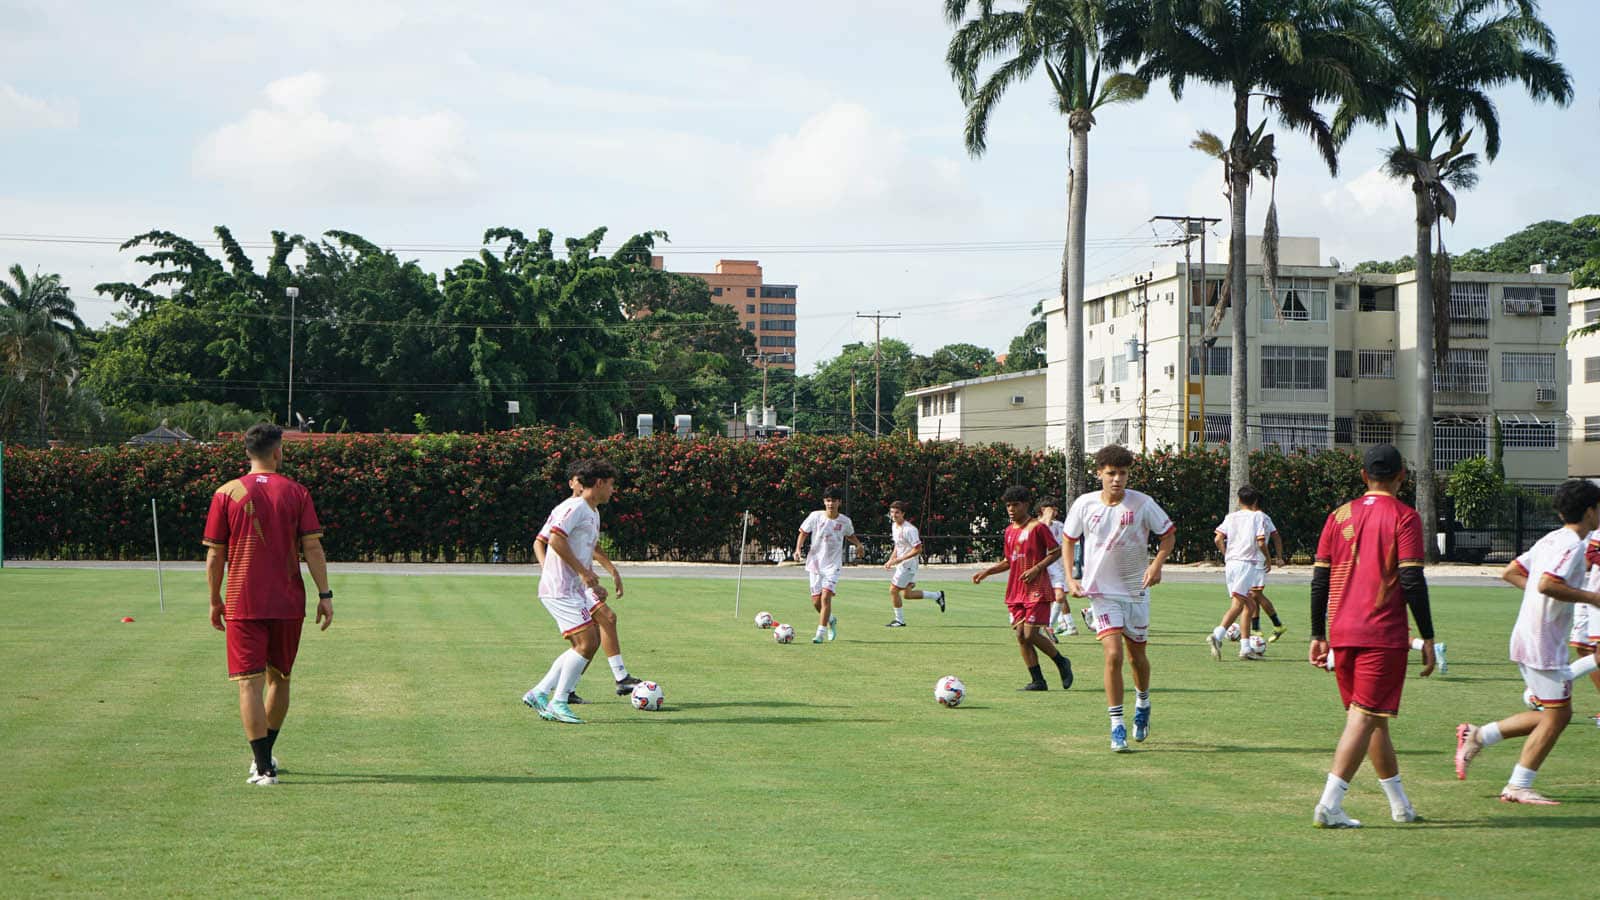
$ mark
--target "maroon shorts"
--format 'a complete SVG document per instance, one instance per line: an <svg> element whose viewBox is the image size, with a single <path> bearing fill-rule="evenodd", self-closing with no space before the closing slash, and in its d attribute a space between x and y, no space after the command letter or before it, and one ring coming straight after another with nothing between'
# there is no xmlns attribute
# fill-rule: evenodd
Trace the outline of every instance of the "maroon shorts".
<svg viewBox="0 0 1600 900"><path fill-rule="evenodd" d="M1409 650L1405 648L1375 648L1339 647L1334 650L1334 667L1342 702L1346 708L1354 706L1370 714L1392 718L1398 714Z"/></svg>
<svg viewBox="0 0 1600 900"><path fill-rule="evenodd" d="M286 678L290 675L297 652L304 618L288 619L230 619L225 622L229 677L235 681L262 676L269 667Z"/></svg>
<svg viewBox="0 0 1600 900"><path fill-rule="evenodd" d="M1051 601L1047 600L1033 602L1025 601L1019 602L1007 601L1007 606L1013 627L1023 623L1044 627L1049 625L1050 617Z"/></svg>

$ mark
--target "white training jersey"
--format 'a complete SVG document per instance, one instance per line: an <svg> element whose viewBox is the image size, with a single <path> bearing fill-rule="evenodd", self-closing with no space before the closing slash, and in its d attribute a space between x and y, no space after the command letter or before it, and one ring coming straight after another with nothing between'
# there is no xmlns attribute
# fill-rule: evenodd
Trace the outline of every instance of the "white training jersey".
<svg viewBox="0 0 1600 900"><path fill-rule="evenodd" d="M585 571L592 566L593 553L598 540L600 521L598 511L579 496L561 502L550 515L547 524L548 534L560 533L565 536L569 548ZM539 597L560 598L581 595L586 587L579 572L571 569L558 553L552 551L547 554L539 585Z"/></svg>
<svg viewBox="0 0 1600 900"><path fill-rule="evenodd" d="M1270 519L1262 511L1241 509L1228 514L1215 530L1226 539L1225 561L1245 563L1258 566L1264 565L1267 559L1257 541L1268 538L1272 532Z"/></svg>
<svg viewBox="0 0 1600 900"><path fill-rule="evenodd" d="M1573 620L1574 604L1548 598L1538 589L1542 575L1547 573L1576 588L1583 586L1586 566L1584 539L1567 527L1550 532L1515 561L1527 572L1527 582L1518 616L1510 639L1509 658L1530 668L1548 670L1566 668L1569 658L1567 646Z"/></svg>
<svg viewBox="0 0 1600 900"><path fill-rule="evenodd" d="M893 547L893 556L899 558L911 553L921 544L920 534L915 525L907 521L897 525L891 524ZM918 557L912 556L902 562L918 563Z"/></svg>
<svg viewBox="0 0 1600 900"><path fill-rule="evenodd" d="M809 514L800 527L801 531L811 535L811 546L807 554L806 567L809 571L821 571L836 570L842 566L844 539L855 534L850 518L842 514L831 520L822 509Z"/></svg>
<svg viewBox="0 0 1600 900"><path fill-rule="evenodd" d="M1600 591L1600 566L1593 566L1588 569L1583 589L1593 592ZM1600 529L1589 535L1586 540L1587 545L1600 547Z"/></svg>
<svg viewBox="0 0 1600 900"><path fill-rule="evenodd" d="M1063 554L1047 567L1047 574L1052 580L1052 584L1063 584L1065 575L1063 559L1066 553L1063 549ZM1048 523L1048 527L1057 544L1064 547L1063 539L1065 524L1063 520L1057 519Z"/></svg>
<svg viewBox="0 0 1600 900"><path fill-rule="evenodd" d="M1074 501L1065 520L1064 533L1068 539L1085 541L1082 586L1089 597L1138 598L1144 597L1143 576L1149 562L1148 542L1152 535L1163 536L1175 527L1170 519L1154 499L1138 491L1126 490L1120 503L1113 506L1103 502L1101 492L1086 493Z"/></svg>

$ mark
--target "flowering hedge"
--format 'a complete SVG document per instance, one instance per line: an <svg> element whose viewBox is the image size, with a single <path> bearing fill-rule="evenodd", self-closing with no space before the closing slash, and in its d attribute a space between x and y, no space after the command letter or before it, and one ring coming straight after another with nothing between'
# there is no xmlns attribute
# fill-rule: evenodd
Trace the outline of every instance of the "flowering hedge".
<svg viewBox="0 0 1600 900"><path fill-rule="evenodd" d="M603 513L607 544L621 559L727 559L737 548L740 511L751 510L751 541L764 547L792 547L797 526L829 483L847 486L850 513L862 533L886 533L886 505L895 498L910 501L931 552L967 558L994 558L1005 516L999 495L1012 482L1059 494L1064 483L1063 457L997 445L968 445L860 437L802 436L761 444L714 438L679 441L663 434L644 440L550 429L526 429L492 434L430 435L413 441L365 436L289 445L284 472L310 488L326 531L325 545L332 560L489 560L495 546L509 561L530 558L532 538L549 509L567 494L562 471L575 458L603 455L622 470L618 493ZM150 500L155 497L167 558L198 558L206 508L215 488L247 468L238 445L188 445L84 450L5 448L4 523L7 555L42 558L152 558ZM1327 511L1360 491L1358 460L1345 451L1310 454L1256 453L1253 476L1291 551L1310 552ZM1130 483L1158 498L1178 524L1178 559L1191 560L1212 556L1211 532L1226 510L1226 450L1157 451L1136 461Z"/></svg>

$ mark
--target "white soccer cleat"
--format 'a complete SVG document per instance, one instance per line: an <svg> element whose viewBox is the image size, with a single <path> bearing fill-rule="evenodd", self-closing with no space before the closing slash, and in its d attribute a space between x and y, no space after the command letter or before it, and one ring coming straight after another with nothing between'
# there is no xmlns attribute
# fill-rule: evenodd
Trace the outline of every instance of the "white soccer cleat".
<svg viewBox="0 0 1600 900"><path fill-rule="evenodd" d="M1457 744L1454 760L1455 772L1458 780L1465 780L1471 762L1482 748L1480 729L1469 723L1462 723L1457 726L1456 733Z"/></svg>
<svg viewBox="0 0 1600 900"><path fill-rule="evenodd" d="M247 784L252 785L274 785L278 784L278 780L275 774L253 774L247 780Z"/></svg>
<svg viewBox="0 0 1600 900"><path fill-rule="evenodd" d="M1331 810L1320 804L1314 810L1314 826L1318 828L1362 828L1361 822L1350 817L1341 808Z"/></svg>
<svg viewBox="0 0 1600 900"><path fill-rule="evenodd" d="M1401 823L1411 823L1421 821L1422 817L1416 813L1415 808L1408 804L1402 808L1398 808L1391 807L1391 815L1394 822Z"/></svg>
<svg viewBox="0 0 1600 900"><path fill-rule="evenodd" d="M1553 800L1535 791L1530 787L1515 787L1508 784L1500 794L1500 800L1504 802L1548 806L1560 805L1560 801Z"/></svg>
<svg viewBox="0 0 1600 900"><path fill-rule="evenodd" d="M1252 649L1242 649L1239 655L1240 661L1258 661L1264 659L1264 655ZM1247 648L1249 645L1243 645Z"/></svg>
<svg viewBox="0 0 1600 900"><path fill-rule="evenodd" d="M1213 659L1220 662L1221 658L1221 643L1214 633L1207 636L1206 641Z"/></svg>
<svg viewBox="0 0 1600 900"><path fill-rule="evenodd" d="M253 759L248 770L248 775L253 778L258 775L257 766ZM279 763L276 757L272 755L271 760L274 775L279 771Z"/></svg>

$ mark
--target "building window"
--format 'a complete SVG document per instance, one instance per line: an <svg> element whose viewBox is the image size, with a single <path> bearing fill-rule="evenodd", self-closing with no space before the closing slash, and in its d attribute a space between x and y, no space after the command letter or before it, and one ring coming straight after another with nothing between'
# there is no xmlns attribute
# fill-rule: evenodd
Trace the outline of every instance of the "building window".
<svg viewBox="0 0 1600 900"><path fill-rule="evenodd" d="M1434 391L1486 395L1490 393L1489 382L1488 351L1483 349L1469 349L1451 348L1446 359L1437 365L1434 375Z"/></svg>
<svg viewBox="0 0 1600 900"><path fill-rule="evenodd" d="M1489 317L1488 284L1481 282L1452 282L1448 307L1451 338L1488 338Z"/></svg>
<svg viewBox="0 0 1600 900"><path fill-rule="evenodd" d="M1227 443L1231 441L1231 413L1209 413L1204 416L1205 440L1209 443Z"/></svg>
<svg viewBox="0 0 1600 900"><path fill-rule="evenodd" d="M781 319L777 320L763 319L760 324L761 330L780 331L795 331L795 320Z"/></svg>
<svg viewBox="0 0 1600 900"><path fill-rule="evenodd" d="M1354 443L1354 418L1349 416L1337 416L1334 421L1334 443L1340 445L1349 445Z"/></svg>
<svg viewBox="0 0 1600 900"><path fill-rule="evenodd" d="M796 346L795 337L791 335L762 335L760 338L760 345L764 347L787 347L791 348Z"/></svg>
<svg viewBox="0 0 1600 900"><path fill-rule="evenodd" d="M1347 310L1351 308L1354 286L1349 283L1336 283L1334 286L1335 308L1339 310Z"/></svg>
<svg viewBox="0 0 1600 900"><path fill-rule="evenodd" d="M1191 280L1192 289L1191 300L1191 308L1198 308L1202 305L1208 308L1215 307L1220 300L1225 280L1219 278L1213 279L1206 279L1204 290L1200 290L1201 272L1197 269L1192 273Z"/></svg>
<svg viewBox="0 0 1600 900"><path fill-rule="evenodd" d="M760 303L760 313L764 315L774 315L795 316L796 304L770 303Z"/></svg>
<svg viewBox="0 0 1600 900"><path fill-rule="evenodd" d="M762 298L785 299L791 299L796 297L796 287L791 285L785 286L763 285L760 290L760 295Z"/></svg>
<svg viewBox="0 0 1600 900"><path fill-rule="evenodd" d="M1229 376L1232 372L1231 365L1232 359L1231 346L1221 346L1213 345L1206 348L1206 376Z"/></svg>
<svg viewBox="0 0 1600 900"><path fill-rule="evenodd" d="M1553 385L1555 381L1556 356L1552 353L1505 352L1501 354L1502 368L1501 381L1506 382L1531 382L1547 385Z"/></svg>
<svg viewBox="0 0 1600 900"><path fill-rule="evenodd" d="M1105 433L1105 421L1092 421L1085 424L1085 452L1094 452L1106 446Z"/></svg>
<svg viewBox="0 0 1600 900"><path fill-rule="evenodd" d="M1370 444L1393 443L1396 436L1396 428L1395 423L1376 418L1362 418L1359 422L1357 437L1360 444Z"/></svg>
<svg viewBox="0 0 1600 900"><path fill-rule="evenodd" d="M1105 441L1107 445L1113 444L1126 446L1129 441L1129 432L1130 420L1125 418L1107 421L1106 424Z"/></svg>
<svg viewBox="0 0 1600 900"><path fill-rule="evenodd" d="M1105 307L1103 298L1085 303L1086 324L1091 325L1102 324L1105 320Z"/></svg>
<svg viewBox="0 0 1600 900"><path fill-rule="evenodd" d="M746 304L746 310L747 314L756 314L756 304Z"/></svg>
<svg viewBox="0 0 1600 900"><path fill-rule="evenodd" d="M1258 301L1262 309L1262 319L1268 321L1276 319L1301 322L1326 322L1328 318L1328 282L1323 279L1295 278L1281 278L1278 282L1278 296L1275 302L1266 292L1264 286L1258 292Z"/></svg>
<svg viewBox="0 0 1600 900"><path fill-rule="evenodd" d="M1394 365L1395 353L1391 350L1371 350L1363 349L1358 351L1358 378L1394 379Z"/></svg>
<svg viewBox="0 0 1600 900"><path fill-rule="evenodd" d="M1556 307L1556 289L1553 287L1539 287L1539 296L1541 307L1541 311L1540 315L1543 317L1555 317L1557 312Z"/></svg>
<svg viewBox="0 0 1600 900"><path fill-rule="evenodd" d="M1127 357L1124 355L1114 355L1111 359L1111 381L1113 384L1122 382L1128 379L1128 372Z"/></svg>
<svg viewBox="0 0 1600 900"><path fill-rule="evenodd" d="M1457 463L1473 457L1488 457L1488 430L1485 419L1454 417L1436 417L1433 422L1435 453L1435 468L1441 470L1449 470Z"/></svg>
<svg viewBox="0 0 1600 900"><path fill-rule="evenodd" d="M1100 385L1104 383L1105 367L1105 360L1101 358L1089 360L1088 367L1088 384L1092 386L1095 385Z"/></svg>
<svg viewBox="0 0 1600 900"><path fill-rule="evenodd" d="M746 288L746 298L752 298L756 296L756 288ZM753 306L751 309L752 313L754 311Z"/></svg>
<svg viewBox="0 0 1600 900"><path fill-rule="evenodd" d="M1592 324L1600 320L1600 298L1584 300L1583 309L1583 320L1584 324Z"/></svg>
<svg viewBox="0 0 1600 900"><path fill-rule="evenodd" d="M752 332L756 330L756 322L752 321L746 321L744 324L746 330Z"/></svg>
<svg viewBox="0 0 1600 900"><path fill-rule="evenodd" d="M1600 357L1586 357L1584 361L1585 383L1591 383L1600 382Z"/></svg>
<svg viewBox="0 0 1600 900"><path fill-rule="evenodd" d="M1353 353L1349 350L1335 350L1335 378L1348 379L1353 377Z"/></svg>
<svg viewBox="0 0 1600 900"><path fill-rule="evenodd" d="M712 288L712 294L719 297L723 295L723 288L719 286Z"/></svg>
<svg viewBox="0 0 1600 900"><path fill-rule="evenodd" d="M1364 285L1358 285L1358 309L1363 312L1378 311L1395 311L1395 298L1396 290L1392 287L1379 287Z"/></svg>
<svg viewBox="0 0 1600 900"><path fill-rule="evenodd" d="M1327 361L1328 348L1309 346L1262 346L1261 351L1261 386L1264 399L1289 400L1307 400L1326 399L1328 370ZM1293 392L1294 396L1267 396L1266 391Z"/></svg>
<svg viewBox="0 0 1600 900"><path fill-rule="evenodd" d="M1263 446L1275 444L1286 452L1296 449L1323 449L1327 447L1330 435L1327 416L1310 414L1261 414L1261 442Z"/></svg>
<svg viewBox="0 0 1600 900"><path fill-rule="evenodd" d="M920 399L921 417L927 417L931 416L931 397L925 396Z"/></svg>
<svg viewBox="0 0 1600 900"><path fill-rule="evenodd" d="M1123 292L1113 296L1111 316L1115 319L1125 315L1129 312L1129 296L1127 292Z"/></svg>
<svg viewBox="0 0 1600 900"><path fill-rule="evenodd" d="M1535 419L1525 421L1519 417L1501 417L1501 435L1503 447L1508 450L1554 450L1559 446L1556 422Z"/></svg>
<svg viewBox="0 0 1600 900"><path fill-rule="evenodd" d="M1593 415L1585 416L1584 423L1584 438L1585 442L1600 442L1600 416Z"/></svg>

